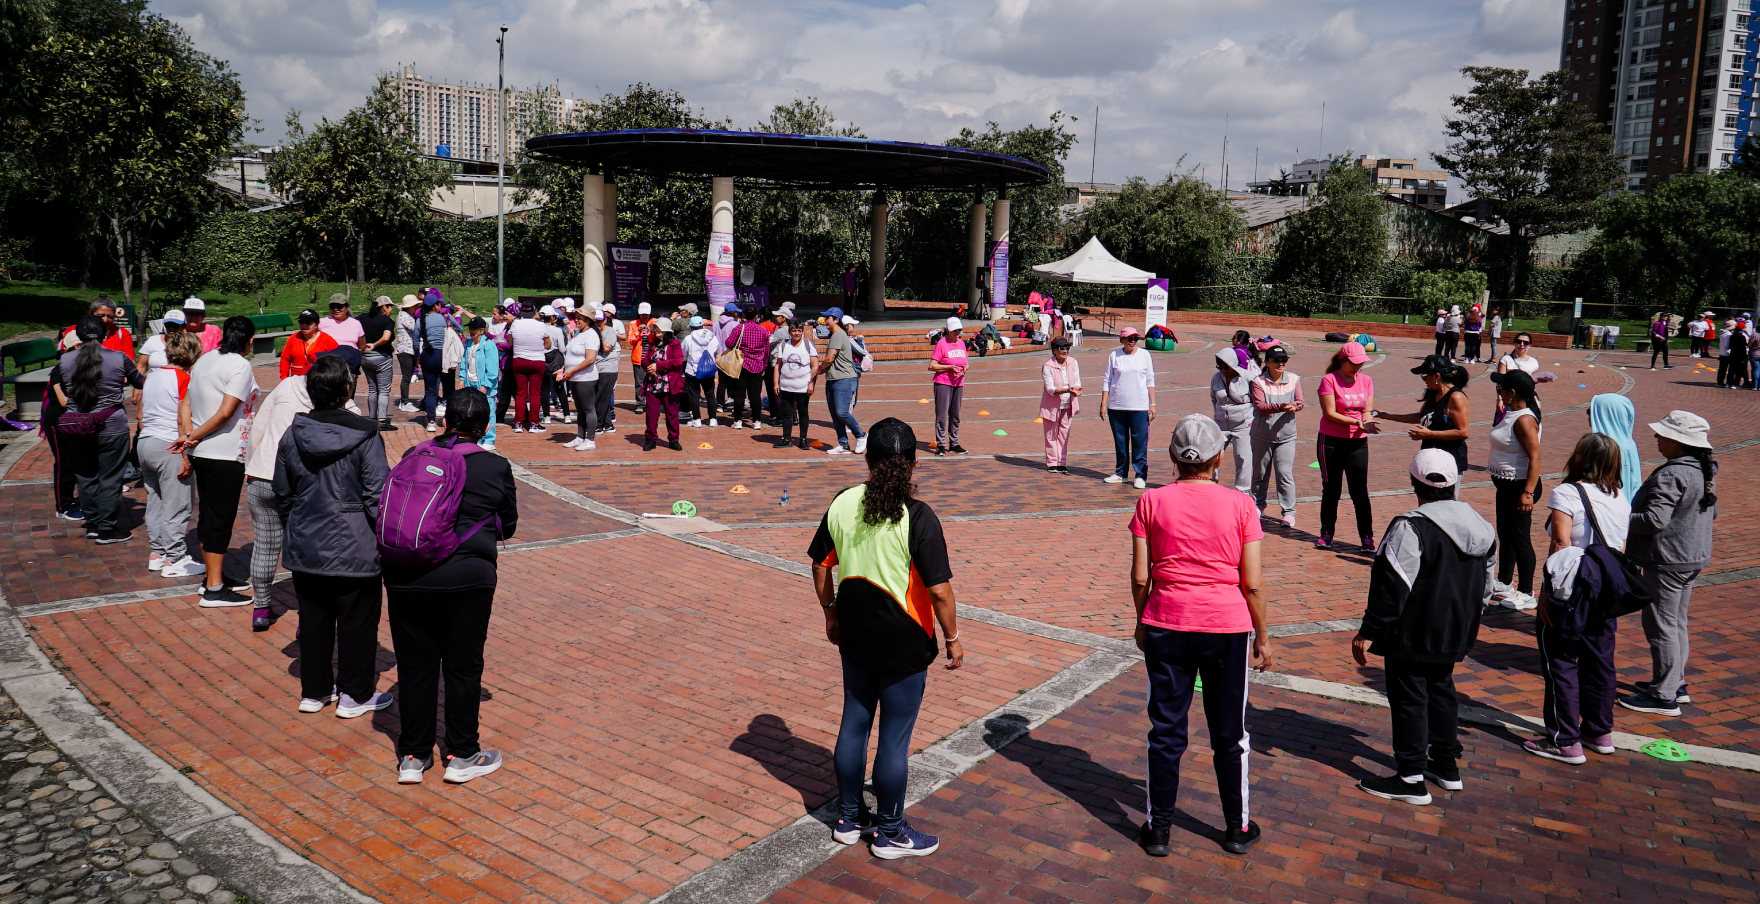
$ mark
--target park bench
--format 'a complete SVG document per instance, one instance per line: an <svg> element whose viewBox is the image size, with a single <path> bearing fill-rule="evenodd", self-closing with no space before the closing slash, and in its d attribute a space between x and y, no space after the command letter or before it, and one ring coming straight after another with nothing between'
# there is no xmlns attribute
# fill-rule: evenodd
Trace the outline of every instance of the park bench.
<svg viewBox="0 0 1760 904"><path fill-rule="evenodd" d="M6 372L0 380L7 384L14 384L17 401L16 418L22 420L38 420L41 416L41 400L43 390L48 381L51 369L59 357L57 340L53 338L39 338L0 346L0 372Z"/></svg>
<svg viewBox="0 0 1760 904"><path fill-rule="evenodd" d="M285 313L269 314L251 315L250 319L256 328L252 344L253 355L266 355L273 356L275 352L275 340L292 335L298 330L293 316Z"/></svg>

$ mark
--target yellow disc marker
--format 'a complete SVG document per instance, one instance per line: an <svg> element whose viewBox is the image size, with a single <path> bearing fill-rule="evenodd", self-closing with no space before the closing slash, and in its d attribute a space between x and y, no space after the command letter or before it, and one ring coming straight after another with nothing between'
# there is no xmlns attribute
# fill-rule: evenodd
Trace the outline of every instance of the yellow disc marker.
<svg viewBox="0 0 1760 904"><path fill-rule="evenodd" d="M1040 423L1044 422L1042 417L1040 418L1036 418L1034 419L1034 423Z"/></svg>
<svg viewBox="0 0 1760 904"><path fill-rule="evenodd" d="M748 494L750 491L742 485L736 485L728 491L733 494Z"/></svg>
<svg viewBox="0 0 1760 904"><path fill-rule="evenodd" d="M986 410L980 410L977 414L986 416L991 413Z"/></svg>
<svg viewBox="0 0 1760 904"><path fill-rule="evenodd" d="M698 448L705 450L711 449L714 447L710 444L706 442L699 444Z"/></svg>
<svg viewBox="0 0 1760 904"><path fill-rule="evenodd" d="M925 398L923 399L919 399L919 404L929 404L930 400Z"/></svg>

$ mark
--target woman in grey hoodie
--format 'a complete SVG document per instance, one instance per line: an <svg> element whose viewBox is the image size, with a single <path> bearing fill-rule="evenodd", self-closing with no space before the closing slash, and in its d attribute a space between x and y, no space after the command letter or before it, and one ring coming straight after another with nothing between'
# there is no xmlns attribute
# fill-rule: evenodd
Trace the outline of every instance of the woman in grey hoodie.
<svg viewBox="0 0 1760 904"><path fill-rule="evenodd" d="M1653 602L1642 611L1642 622L1653 659L1653 681L1637 683L1638 693L1618 701L1624 707L1633 711L1679 716L1679 704L1689 702L1683 673L1688 655L1688 610L1692 587L1701 570L1710 564L1713 523L1717 513L1714 481L1718 466L1712 457L1708 421L1693 413L1677 410L1649 426L1655 433L1658 448L1666 460L1653 471L1634 496L1626 552L1628 560L1642 571L1652 592Z"/></svg>
<svg viewBox="0 0 1760 904"><path fill-rule="evenodd" d="M298 711L313 714L335 700L338 718L352 718L390 706L391 694L374 692L377 633L381 612L380 564L375 534L379 499L389 468L377 423L344 409L353 385L347 364L339 358L322 354L305 377L313 410L296 415L279 442L273 481L275 496L287 521L283 558L292 575L300 612L300 671L303 694ZM336 668L332 668L332 650L336 650Z"/></svg>
<svg viewBox="0 0 1760 904"><path fill-rule="evenodd" d="M1259 369L1250 358L1243 364L1233 348L1218 351L1215 356L1216 372L1212 375L1210 389L1213 405L1213 417L1225 435L1228 446L1232 448L1235 471L1234 487L1241 492L1251 494L1253 476L1252 433L1255 411L1252 398L1252 380L1259 375Z"/></svg>

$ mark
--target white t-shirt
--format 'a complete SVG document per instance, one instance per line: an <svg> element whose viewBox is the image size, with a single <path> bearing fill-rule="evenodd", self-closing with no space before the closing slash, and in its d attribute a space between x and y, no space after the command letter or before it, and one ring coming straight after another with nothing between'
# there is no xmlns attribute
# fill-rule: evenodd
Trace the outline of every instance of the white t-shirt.
<svg viewBox="0 0 1760 904"><path fill-rule="evenodd" d="M778 387L780 391L799 393L807 392L811 385L814 360L819 354L812 342L803 337L801 343L795 344L785 342L776 348Z"/></svg>
<svg viewBox="0 0 1760 904"><path fill-rule="evenodd" d="M243 461L250 417L258 389L249 360L241 355L223 353L217 350L201 356L191 370L191 378L187 393L191 408L192 427L200 427L217 413L226 397L239 399L240 403L230 418L216 431L199 442L191 453L194 457L225 461Z"/></svg>
<svg viewBox="0 0 1760 904"><path fill-rule="evenodd" d="M167 350L164 335L156 334L149 337L142 345L136 355L147 355L149 368L154 369L164 368L168 366Z"/></svg>
<svg viewBox="0 0 1760 904"><path fill-rule="evenodd" d="M1489 321L1490 334L1494 339L1501 337L1503 325L1503 317L1499 314L1491 317Z"/></svg>
<svg viewBox="0 0 1760 904"><path fill-rule="evenodd" d="M513 358L518 359L536 361L543 361L545 357L544 339L549 336L549 327L535 319L522 318L509 325L508 332L512 344Z"/></svg>
<svg viewBox="0 0 1760 904"><path fill-rule="evenodd" d="M1518 369L1533 375L1538 369L1539 365L1538 359L1531 355L1521 359L1517 359L1512 355L1504 355L1498 361L1508 370L1514 370Z"/></svg>
<svg viewBox="0 0 1760 904"><path fill-rule="evenodd" d="M1108 409L1127 411L1147 411L1153 402L1154 368L1151 354L1141 349L1133 353L1127 353L1120 349L1110 352L1103 374L1102 390L1109 393L1107 404Z"/></svg>
<svg viewBox="0 0 1760 904"><path fill-rule="evenodd" d="M561 327L554 324L546 325L551 341L551 349L559 352L564 351L569 343L569 339L565 332Z"/></svg>
<svg viewBox="0 0 1760 904"><path fill-rule="evenodd" d="M567 343L564 353L564 370L570 370L580 365L587 360L589 352L596 354L599 348L600 336L592 330L583 330ZM596 382L598 378L597 366L585 366L568 378L568 382Z"/></svg>
<svg viewBox="0 0 1760 904"><path fill-rule="evenodd" d="M179 439L178 413L179 409L178 382L179 372L172 369L167 365L158 365L148 375L142 390L141 415L139 434L141 438L150 438L169 443Z"/></svg>
<svg viewBox="0 0 1760 904"><path fill-rule="evenodd" d="M1601 542L1617 551L1623 551L1626 543L1631 506L1622 493L1607 494L1592 484L1577 484L1561 483L1552 489L1547 500L1547 508L1567 514L1572 518L1571 542L1574 547L1588 546L1588 523L1583 511L1582 498L1575 487L1581 486L1591 502L1598 525L1602 532Z"/></svg>
<svg viewBox="0 0 1760 904"><path fill-rule="evenodd" d="M1707 325L1704 320L1699 319L1691 321L1689 328L1690 335L1695 338L1702 338L1706 335Z"/></svg>

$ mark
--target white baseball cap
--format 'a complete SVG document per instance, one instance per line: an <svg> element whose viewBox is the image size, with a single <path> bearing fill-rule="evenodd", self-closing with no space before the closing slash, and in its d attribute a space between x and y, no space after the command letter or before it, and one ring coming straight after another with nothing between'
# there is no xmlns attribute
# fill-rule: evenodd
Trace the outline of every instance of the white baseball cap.
<svg viewBox="0 0 1760 904"><path fill-rule="evenodd" d="M538 313L541 316L554 316L556 312L555 308L550 305L544 305L539 308Z"/></svg>
<svg viewBox="0 0 1760 904"><path fill-rule="evenodd" d="M950 332L963 330L963 325L959 317L949 317L946 322L945 326L946 330Z"/></svg>
<svg viewBox="0 0 1760 904"><path fill-rule="evenodd" d="M1410 474L1414 480L1434 488L1445 488L1454 486L1458 483L1460 476L1457 461L1452 454L1442 449L1433 448L1420 450L1413 458L1410 467Z"/></svg>
<svg viewBox="0 0 1760 904"><path fill-rule="evenodd" d="M164 322L182 324L186 323L186 318L182 309L171 309L166 311L162 319Z"/></svg>
<svg viewBox="0 0 1760 904"><path fill-rule="evenodd" d="M181 306L182 310L187 311L192 310L205 311L205 302L199 298L192 296L185 299Z"/></svg>
<svg viewBox="0 0 1760 904"><path fill-rule="evenodd" d="M846 315L842 317L840 322L845 325L859 325L860 321L850 316Z"/></svg>
<svg viewBox="0 0 1760 904"><path fill-rule="evenodd" d="M651 314L652 309L650 304L646 301L639 303L637 309L638 315L646 315Z"/></svg>
<svg viewBox="0 0 1760 904"><path fill-rule="evenodd" d="M568 312L573 312L577 306L573 298L565 297L555 302L554 305L557 310Z"/></svg>

